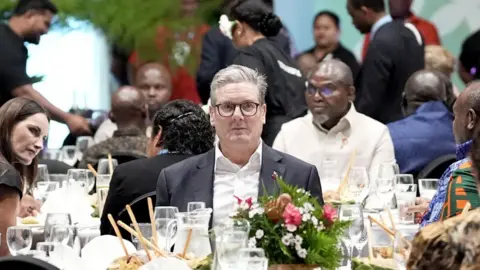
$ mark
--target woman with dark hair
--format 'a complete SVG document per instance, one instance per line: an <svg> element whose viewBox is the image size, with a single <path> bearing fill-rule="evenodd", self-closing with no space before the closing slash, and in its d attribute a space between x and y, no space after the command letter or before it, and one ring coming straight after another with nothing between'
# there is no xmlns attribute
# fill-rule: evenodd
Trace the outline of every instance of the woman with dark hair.
<svg viewBox="0 0 480 270"><path fill-rule="evenodd" d="M49 120L46 110L33 100L22 98L14 98L5 103L0 109L0 214L0 232L2 236L1 242L5 244L0 245L0 256L4 256L9 254L8 248L6 244L6 234L7 228L16 224L16 217L20 214L21 206L21 201L24 194L29 193L36 175L37 165L37 155L43 148L43 143L47 136L49 127ZM29 208L29 212L33 211L33 208Z"/></svg>
<svg viewBox="0 0 480 270"><path fill-rule="evenodd" d="M152 132L147 149L148 159L137 160L119 165L114 171L101 220L101 234L115 234L107 218L109 213L116 217L130 202L143 195L155 191L158 177L162 169L192 156L204 153L213 148L214 138L214 131L209 121L208 116L199 106L190 101L184 100L175 100L168 103L155 114L152 125ZM136 213L138 222L149 222L147 208L144 213ZM142 217L147 217L147 220L142 220ZM122 233L125 238L129 235ZM131 220L124 220L125 223Z"/></svg>
<svg viewBox="0 0 480 270"><path fill-rule="evenodd" d="M260 1L254 0L244 0L233 3L230 9L230 17L226 18L223 14L220 20L220 27L223 33L232 39L233 43L239 50L238 55L234 58L233 63L255 69L266 76L268 85L266 99L267 108L266 123L263 130L262 137L265 143L271 146L283 123L304 115L308 112L304 95L305 87L305 82L300 71L292 58L270 38L276 36L282 28L282 23L279 17L272 13L270 9Z"/></svg>

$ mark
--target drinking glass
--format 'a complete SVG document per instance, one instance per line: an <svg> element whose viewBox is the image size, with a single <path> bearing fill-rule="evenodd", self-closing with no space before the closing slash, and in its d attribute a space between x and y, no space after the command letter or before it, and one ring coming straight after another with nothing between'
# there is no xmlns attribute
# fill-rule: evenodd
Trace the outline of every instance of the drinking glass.
<svg viewBox="0 0 480 270"><path fill-rule="evenodd" d="M392 177L382 178L378 178L376 182L376 186L375 190L376 196L380 199L381 203L381 208L387 207L391 207L392 201L394 197L394 180L393 175Z"/></svg>
<svg viewBox="0 0 480 270"><path fill-rule="evenodd" d="M141 233L144 238L150 241L151 241L152 237L152 228L150 223L138 223L139 228ZM140 242L138 238L132 235L132 242L138 251L139 250L143 250L143 246ZM133 224L130 225L131 228L135 228Z"/></svg>
<svg viewBox="0 0 480 270"><path fill-rule="evenodd" d="M359 203L363 200L363 195L368 195L364 193L367 191L369 182L368 175L367 171L365 167L352 167L349 174L348 179L348 187L347 189L350 196L354 200Z"/></svg>
<svg viewBox="0 0 480 270"><path fill-rule="evenodd" d="M205 203L203 202L189 202L187 208L187 212L192 212L198 209L205 209L206 207Z"/></svg>
<svg viewBox="0 0 480 270"><path fill-rule="evenodd" d="M417 184L397 184L395 187L395 195L397 200L397 204L399 211L399 219L401 224L414 224L414 213L408 212L408 207L415 205L415 201L417 190Z"/></svg>
<svg viewBox="0 0 480 270"><path fill-rule="evenodd" d="M38 244L37 242L36 250L41 252L44 253L44 258L40 258L47 262L58 267L60 269L62 269L63 259L63 249L61 245L62 244L51 242L39 242Z"/></svg>
<svg viewBox="0 0 480 270"><path fill-rule="evenodd" d="M66 186L67 185L68 175L66 174L51 174L50 173L49 178L51 182L55 182L59 183L59 187L61 188Z"/></svg>
<svg viewBox="0 0 480 270"><path fill-rule="evenodd" d="M330 191L336 191L340 183L340 178L341 178L338 167L338 164L337 160L331 159L326 159L322 161L322 163L320 171L320 176L322 188L323 192Z"/></svg>
<svg viewBox="0 0 480 270"><path fill-rule="evenodd" d="M363 234L365 229L364 224L363 213L361 205L357 204L351 205L342 205L340 208L340 212L339 216L340 220L345 221L350 221L351 223L347 231L347 237L350 241L349 251L350 255L350 259L352 258L354 245L359 241Z"/></svg>
<svg viewBox="0 0 480 270"><path fill-rule="evenodd" d="M60 160L69 165L72 166L78 161L78 151L76 147L77 146L65 146L61 148Z"/></svg>
<svg viewBox="0 0 480 270"><path fill-rule="evenodd" d="M33 237L31 229L29 227L21 226L14 226L8 228L6 238L9 251L12 256L21 255L25 254L26 252L30 250L32 243L32 239Z"/></svg>
<svg viewBox="0 0 480 270"><path fill-rule="evenodd" d="M46 160L59 160L61 155L61 150L59 149L52 149L48 148L50 149L45 149L42 154L42 158Z"/></svg>
<svg viewBox="0 0 480 270"><path fill-rule="evenodd" d="M398 174L396 175L395 176L395 184L414 184L414 179L413 175L409 174Z"/></svg>
<svg viewBox="0 0 480 270"><path fill-rule="evenodd" d="M239 258L238 260L239 264L237 268L239 270L267 270L268 268L268 260L265 256L265 253L263 249L259 248L244 248L239 251Z"/></svg>
<svg viewBox="0 0 480 270"><path fill-rule="evenodd" d="M157 242L160 246L160 247L165 245L166 241L167 232L167 228L170 223L176 219L175 214L179 212L177 207L155 207L154 214L156 225L157 236L158 240ZM173 244L176 241L172 240L176 237L172 237L168 242ZM165 247L165 251L169 252L172 247Z"/></svg>
<svg viewBox="0 0 480 270"><path fill-rule="evenodd" d="M108 159L107 158L103 158L99 160L97 168L97 173L100 174L113 174L113 170L118 166L118 162L116 159L112 159L112 172L110 172Z"/></svg>
<svg viewBox="0 0 480 270"><path fill-rule="evenodd" d="M69 246L73 248L74 246L76 235L75 227L70 225L54 225L51 230L51 235L49 241L52 242L61 244Z"/></svg>
<svg viewBox="0 0 480 270"><path fill-rule="evenodd" d="M248 232L236 230L228 229L223 231L222 231L221 235L216 237L216 247L217 259L221 269L236 269L238 263L239 251L247 246Z"/></svg>
<svg viewBox="0 0 480 270"><path fill-rule="evenodd" d="M47 200L48 196L51 192L53 192L59 188L60 184L57 182L51 181L47 181L49 182L39 182L38 181L37 186L34 190L34 193L35 199L45 202Z"/></svg>
<svg viewBox="0 0 480 270"><path fill-rule="evenodd" d="M48 213L46 217L44 229L45 241L51 242L51 238L52 230L55 225L70 225L72 224L71 217L69 213Z"/></svg>
<svg viewBox="0 0 480 270"><path fill-rule="evenodd" d="M391 178L393 179L395 175L399 174L400 172L398 164L392 163L383 163L379 165L378 178Z"/></svg>
<svg viewBox="0 0 480 270"><path fill-rule="evenodd" d="M431 200L434 196L436 194L438 185L438 179L419 179L419 187L420 197Z"/></svg>
<svg viewBox="0 0 480 270"><path fill-rule="evenodd" d="M99 208L99 213L101 217L103 210L106 199L108 194L110 182L111 180L111 175L107 174L97 174L96 180L97 179L96 189L97 197Z"/></svg>
<svg viewBox="0 0 480 270"><path fill-rule="evenodd" d="M38 164L37 167L37 174L35 178L35 184L41 182L50 181L49 178L48 168L47 165L43 164Z"/></svg>
<svg viewBox="0 0 480 270"><path fill-rule="evenodd" d="M78 196L86 194L88 194L88 170L84 169L69 169L67 173L68 183L68 187L72 192L76 192L78 187L79 188L83 189L84 194L68 194L70 195L74 195Z"/></svg>
<svg viewBox="0 0 480 270"><path fill-rule="evenodd" d="M396 263L399 270L406 270L406 264L408 260L410 254L411 248L411 242L415 236L411 235L404 235L400 232L396 232L393 248L393 257Z"/></svg>

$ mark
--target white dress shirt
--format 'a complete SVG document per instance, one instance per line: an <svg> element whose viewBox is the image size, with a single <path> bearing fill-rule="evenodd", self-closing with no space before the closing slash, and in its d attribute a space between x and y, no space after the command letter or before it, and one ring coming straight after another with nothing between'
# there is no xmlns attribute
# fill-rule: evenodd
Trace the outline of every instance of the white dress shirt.
<svg viewBox="0 0 480 270"><path fill-rule="evenodd" d="M287 153L316 166L319 172L323 192L330 190L336 190L347 169L352 153L356 149L356 157L353 166L366 167L371 183L375 180L379 165L383 163L395 163L394 148L387 126L367 116L356 111L352 103L349 112L340 120L338 124L329 130L313 123L313 117L310 112L305 116L291 121L283 125L273 145L274 149Z"/></svg>
<svg viewBox="0 0 480 270"><path fill-rule="evenodd" d="M257 201L258 195L258 190L260 171L262 163L262 142L260 142L258 147L251 157L246 165L242 167L233 163L225 157L219 148L219 144L215 143L215 161L214 174L213 197L213 226L220 224L233 213L234 207L238 200L235 197L245 200L251 197L254 202Z"/></svg>

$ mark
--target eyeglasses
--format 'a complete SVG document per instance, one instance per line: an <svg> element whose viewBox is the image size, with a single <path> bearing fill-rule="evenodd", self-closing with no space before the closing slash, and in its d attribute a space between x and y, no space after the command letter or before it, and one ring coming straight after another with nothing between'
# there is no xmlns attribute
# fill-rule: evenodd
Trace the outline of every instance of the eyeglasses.
<svg viewBox="0 0 480 270"><path fill-rule="evenodd" d="M258 108L260 104L252 102L244 102L246 103L238 104L229 103L219 104L215 105L220 116L227 117L229 117L233 115L236 110L237 106L239 107L241 112L243 116L248 116L246 117L254 116L257 112Z"/></svg>
<svg viewBox="0 0 480 270"><path fill-rule="evenodd" d="M319 87L317 87L308 82L307 81L306 93L309 95L313 96L317 93L325 97L328 97L334 94L334 92L339 88L339 84L346 87L350 87L349 86L344 84L338 83L338 85L333 83L328 83Z"/></svg>

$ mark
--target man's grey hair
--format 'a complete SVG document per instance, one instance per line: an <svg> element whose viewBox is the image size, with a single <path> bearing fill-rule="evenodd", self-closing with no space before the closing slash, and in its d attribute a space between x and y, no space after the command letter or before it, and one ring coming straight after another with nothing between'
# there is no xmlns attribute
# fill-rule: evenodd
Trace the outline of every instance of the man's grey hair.
<svg viewBox="0 0 480 270"><path fill-rule="evenodd" d="M211 84L211 90L210 95L211 101L211 105L214 106L216 105L216 91L221 88L229 84L240 83L249 83L254 85L258 88L259 101L261 104L265 104L265 99L267 87L266 77L257 71L247 67L238 65L231 65L219 71L214 77Z"/></svg>

